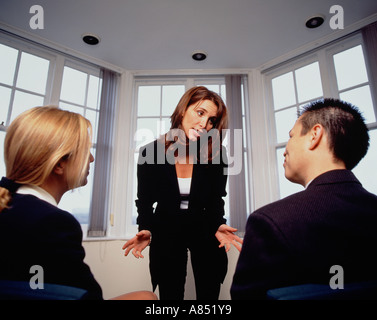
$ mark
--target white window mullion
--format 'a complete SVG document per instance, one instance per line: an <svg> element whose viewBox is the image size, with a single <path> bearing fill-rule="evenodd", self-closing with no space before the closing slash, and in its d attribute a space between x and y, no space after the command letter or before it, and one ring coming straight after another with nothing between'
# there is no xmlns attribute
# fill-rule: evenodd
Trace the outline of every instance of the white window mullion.
<svg viewBox="0 0 377 320"><path fill-rule="evenodd" d="M84 116L86 116L86 112L88 101L89 84L90 78L90 74L87 74L86 81L85 93L84 100Z"/></svg>
<svg viewBox="0 0 377 320"><path fill-rule="evenodd" d="M49 95L49 99L48 103L52 105L59 105L59 101L60 97L62 83L63 77L65 58L61 56L57 56L55 61L55 65L54 68L51 68L51 73L53 73L48 76L51 77L51 82L50 80L51 86Z"/></svg>
<svg viewBox="0 0 377 320"><path fill-rule="evenodd" d="M12 112L13 108L13 104L15 95L17 79L18 79L18 74L20 66L21 57L22 51L20 50L18 50L17 62L16 63L15 72L13 80L11 94L10 98L9 105L8 113L5 125L8 126L9 126L11 119Z"/></svg>
<svg viewBox="0 0 377 320"><path fill-rule="evenodd" d="M324 51L321 51L317 53L321 76L322 82L323 96L328 98L329 97L337 98L339 97L337 91L336 80L335 69L333 61Z"/></svg>
<svg viewBox="0 0 377 320"><path fill-rule="evenodd" d="M194 78L187 78L186 83L186 91L191 88L195 86L195 82Z"/></svg>

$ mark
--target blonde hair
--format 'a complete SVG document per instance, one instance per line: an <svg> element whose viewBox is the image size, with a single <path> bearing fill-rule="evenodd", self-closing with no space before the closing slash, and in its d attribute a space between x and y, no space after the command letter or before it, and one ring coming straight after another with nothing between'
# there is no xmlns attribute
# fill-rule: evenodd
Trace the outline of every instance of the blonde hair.
<svg viewBox="0 0 377 320"><path fill-rule="evenodd" d="M67 181L69 190L80 187L85 180L87 173L87 164L89 160L90 154L92 128L90 122L79 114L63 110L53 106L47 106L43 107L36 107L28 110L20 115L12 122L7 131L4 144L4 157L6 168L6 177L18 184L29 184L40 186L52 172L56 164L62 159L67 160ZM10 200L10 195L6 192L4 188L0 188L0 213Z"/></svg>

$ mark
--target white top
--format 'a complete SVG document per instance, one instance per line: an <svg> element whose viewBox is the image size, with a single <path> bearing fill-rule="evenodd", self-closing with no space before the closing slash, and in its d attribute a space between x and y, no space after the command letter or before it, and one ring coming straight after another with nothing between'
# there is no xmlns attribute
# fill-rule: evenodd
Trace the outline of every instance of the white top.
<svg viewBox="0 0 377 320"><path fill-rule="evenodd" d="M191 182L192 178L178 178L178 183L181 196L188 196L190 193ZM189 201L187 200L182 200L180 206L181 209L188 209L188 205Z"/></svg>
<svg viewBox="0 0 377 320"><path fill-rule="evenodd" d="M45 190L43 188L33 185L22 185L17 191L18 194L21 194L32 195L53 205L56 206L58 205L54 197Z"/></svg>

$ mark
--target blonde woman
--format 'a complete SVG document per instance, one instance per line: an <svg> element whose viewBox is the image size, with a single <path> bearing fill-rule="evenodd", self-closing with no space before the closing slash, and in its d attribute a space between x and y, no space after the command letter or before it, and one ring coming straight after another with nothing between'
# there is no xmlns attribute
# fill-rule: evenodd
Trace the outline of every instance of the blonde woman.
<svg viewBox="0 0 377 320"><path fill-rule="evenodd" d="M8 128L4 145L4 157L6 168L6 175L0 182L0 249L1 253L0 280L31 281L30 267L37 265L43 268L43 279L45 283L61 284L85 289L88 293L86 297L93 299L102 299L102 290L84 261L85 254L82 244L82 233L80 225L71 214L58 208L57 205L66 191L86 185L89 172L89 164L95 160L90 152L91 144L91 123L79 114L61 110L56 107L35 107L18 116ZM146 292L137 292L118 297L128 299L139 298L144 299L155 298L154 294Z"/></svg>

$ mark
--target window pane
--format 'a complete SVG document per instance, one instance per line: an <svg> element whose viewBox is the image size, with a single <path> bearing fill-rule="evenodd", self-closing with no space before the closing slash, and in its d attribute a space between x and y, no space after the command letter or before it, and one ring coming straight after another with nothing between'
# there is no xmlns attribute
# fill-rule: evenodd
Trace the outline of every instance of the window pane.
<svg viewBox="0 0 377 320"><path fill-rule="evenodd" d="M293 78L293 74L294 73L290 72L273 79L272 80L272 86L273 94L274 108L275 110L289 106L294 105L296 102L294 84Z"/></svg>
<svg viewBox="0 0 377 320"><path fill-rule="evenodd" d="M12 112L11 117L11 122L20 114L25 111L31 108L38 106L42 106L44 101L44 98L40 96L30 94L18 91L16 91L15 94Z"/></svg>
<svg viewBox="0 0 377 320"><path fill-rule="evenodd" d="M98 120L99 112L93 110L87 109L85 115L86 118L91 122L93 133L93 143L96 143L97 141L98 124Z"/></svg>
<svg viewBox="0 0 377 320"><path fill-rule="evenodd" d="M48 74L49 65L49 61L45 59L23 52L21 56L21 60L17 80L17 87L27 90L35 92L41 94L45 94Z"/></svg>
<svg viewBox="0 0 377 320"><path fill-rule="evenodd" d="M93 186L94 163L90 163L90 172L88 178L88 183L84 186L65 193L60 201L58 206L62 209L67 211L74 215L80 224L88 224L89 220L89 213L90 209L91 197ZM91 149L91 153L95 156L95 149Z"/></svg>
<svg viewBox="0 0 377 320"><path fill-rule="evenodd" d="M316 62L296 70L295 72L298 96L298 101L301 102L310 100L316 98L321 97L323 94L319 66L318 62Z"/></svg>
<svg viewBox="0 0 377 320"><path fill-rule="evenodd" d="M340 94L340 99L348 102L358 107L365 117L366 123L371 123L376 121L376 117L374 112L373 103L372 99L369 85L358 88L344 92Z"/></svg>
<svg viewBox="0 0 377 320"><path fill-rule="evenodd" d="M207 88L207 89L217 93L220 94L220 86L218 85L208 85L202 84L204 85L197 85L199 86L203 86Z"/></svg>
<svg viewBox="0 0 377 320"><path fill-rule="evenodd" d="M377 159L377 129L376 129L369 132L370 138L370 146L367 154L353 170L353 171L356 176L360 181L364 187L366 189L370 192L377 194L377 170L372 169L376 167Z"/></svg>
<svg viewBox="0 0 377 320"><path fill-rule="evenodd" d="M7 134L3 131L0 131L0 153L1 151L0 160L1 158L0 165L0 178L6 175L6 171L4 157L4 146L5 134Z"/></svg>
<svg viewBox="0 0 377 320"><path fill-rule="evenodd" d="M14 75L17 61L18 51L16 49L0 44L0 82L9 85L13 85Z"/></svg>
<svg viewBox="0 0 377 320"><path fill-rule="evenodd" d="M220 95L224 102L226 102L226 86L225 84L217 85L199 84L196 85L199 86L203 86L210 90L215 92Z"/></svg>
<svg viewBox="0 0 377 320"><path fill-rule="evenodd" d="M281 148L276 150L278 168L279 182L280 198L283 198L292 194L303 190L304 189L302 185L290 182L285 176L285 171L283 166L284 160L284 154L285 148Z"/></svg>
<svg viewBox="0 0 377 320"><path fill-rule="evenodd" d="M137 148L155 140L157 137L157 132L159 132L160 124L160 123L159 119L154 118L150 119L146 119L138 119L137 122L137 131L136 131L134 139L135 139L136 147Z"/></svg>
<svg viewBox="0 0 377 320"><path fill-rule="evenodd" d="M138 92L138 116L159 116L160 114L161 89L161 86L140 86Z"/></svg>
<svg viewBox="0 0 377 320"><path fill-rule="evenodd" d="M79 107L75 105L67 104L69 103L60 102L59 107L63 110L70 111L75 113L79 113L79 114L84 116L84 109L83 107Z"/></svg>
<svg viewBox="0 0 377 320"><path fill-rule="evenodd" d="M89 80L88 95L87 102L87 106L92 108L95 109L99 109L99 107L100 91L99 91L101 83L100 78L95 76L90 75Z"/></svg>
<svg viewBox="0 0 377 320"><path fill-rule="evenodd" d="M278 143L287 141L289 137L289 132L293 127L297 119L297 111L296 107L295 107L284 110L275 113L276 133Z"/></svg>
<svg viewBox="0 0 377 320"><path fill-rule="evenodd" d="M334 55L334 61L337 79L338 87L339 91L368 81L368 78L365 63L364 57L361 45L355 47Z"/></svg>
<svg viewBox="0 0 377 320"><path fill-rule="evenodd" d="M61 94L60 99L77 104L84 105L85 101L86 88L87 78L87 74L83 72L68 67L64 67L64 71L63 76Z"/></svg>
<svg viewBox="0 0 377 320"><path fill-rule="evenodd" d="M165 116L171 116L175 109L180 99L184 93L185 89L184 85L177 85L175 86L163 86L162 90L162 115Z"/></svg>
<svg viewBox="0 0 377 320"><path fill-rule="evenodd" d="M6 125L8 113L10 99L11 93L11 89L0 86L0 125L2 122L5 126Z"/></svg>
<svg viewBox="0 0 377 320"><path fill-rule="evenodd" d="M162 135L169 131L171 126L171 122L170 118L162 118L159 123L159 134Z"/></svg>
<svg viewBox="0 0 377 320"><path fill-rule="evenodd" d="M220 94L220 95L225 103L226 99L226 85L221 85ZM243 84L242 87L243 89ZM243 106L244 108L244 103ZM242 96L243 98L243 95Z"/></svg>

